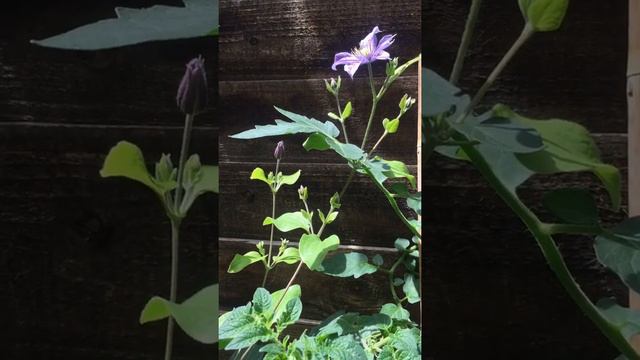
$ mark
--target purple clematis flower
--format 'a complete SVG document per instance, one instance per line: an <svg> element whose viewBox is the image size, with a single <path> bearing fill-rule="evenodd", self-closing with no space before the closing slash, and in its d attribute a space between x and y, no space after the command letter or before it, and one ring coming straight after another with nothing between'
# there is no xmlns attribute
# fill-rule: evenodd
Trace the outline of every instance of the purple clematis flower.
<svg viewBox="0 0 640 360"><path fill-rule="evenodd" d="M332 68L334 71L338 65L344 65L344 69L350 76L352 78L360 65L372 63L377 60L390 60L390 54L384 50L394 42L395 35L386 35L381 38L379 42L376 36L380 31L377 25L365 38L361 40L358 48L354 48L351 52L341 52L336 54Z"/></svg>

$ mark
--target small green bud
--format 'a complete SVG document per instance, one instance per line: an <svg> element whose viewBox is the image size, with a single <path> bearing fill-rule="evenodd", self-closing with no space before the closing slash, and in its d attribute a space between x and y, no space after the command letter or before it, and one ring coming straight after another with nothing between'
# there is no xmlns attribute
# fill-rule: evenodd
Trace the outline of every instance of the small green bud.
<svg viewBox="0 0 640 360"><path fill-rule="evenodd" d="M192 154L185 163L184 171L183 176L183 184L184 188L192 186L198 181L201 175L202 167L198 154Z"/></svg>
<svg viewBox="0 0 640 360"><path fill-rule="evenodd" d="M398 67L398 59L397 57L388 61L386 65L386 75L389 77L395 75L397 67Z"/></svg>
<svg viewBox="0 0 640 360"><path fill-rule="evenodd" d="M176 174L176 170L175 170L171 160L170 154L162 154L161 159L156 163L155 170L155 179L161 182L171 181L175 179Z"/></svg>
<svg viewBox="0 0 640 360"><path fill-rule="evenodd" d="M341 79L339 76L337 80L333 78L330 79L330 81L325 79L324 82L325 82L325 86L328 92L336 97L339 92L341 84Z"/></svg>
<svg viewBox="0 0 640 360"><path fill-rule="evenodd" d="M333 209L339 209L341 205L340 202L340 197L338 193L335 193L330 199L330 204Z"/></svg>
<svg viewBox="0 0 640 360"><path fill-rule="evenodd" d="M298 193L300 200L305 201L308 199L308 188L304 186L301 185L298 190Z"/></svg>
<svg viewBox="0 0 640 360"><path fill-rule="evenodd" d="M265 241L261 241L256 244L256 246L258 251L261 255L265 255L264 242Z"/></svg>

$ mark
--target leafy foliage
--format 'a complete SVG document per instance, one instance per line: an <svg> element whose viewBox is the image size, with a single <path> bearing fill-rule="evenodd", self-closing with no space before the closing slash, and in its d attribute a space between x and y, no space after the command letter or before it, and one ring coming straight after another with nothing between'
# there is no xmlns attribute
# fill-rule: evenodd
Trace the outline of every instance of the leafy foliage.
<svg viewBox="0 0 640 360"><path fill-rule="evenodd" d="M33 43L41 46L75 50L96 50L112 48L152 41L192 38L218 34L218 0L183 0L185 7L158 5L143 9L139 9L119 7L115 9L117 18L101 20L43 40L34 40Z"/></svg>

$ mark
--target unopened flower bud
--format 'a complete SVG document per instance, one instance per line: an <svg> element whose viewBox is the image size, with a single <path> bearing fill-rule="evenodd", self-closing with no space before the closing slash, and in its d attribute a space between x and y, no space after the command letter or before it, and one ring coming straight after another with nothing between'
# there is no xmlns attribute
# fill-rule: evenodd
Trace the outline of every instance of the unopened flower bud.
<svg viewBox="0 0 640 360"><path fill-rule="evenodd" d="M302 201L306 201L308 197L308 188L301 185L299 189L298 188L298 193L299 197Z"/></svg>
<svg viewBox="0 0 640 360"><path fill-rule="evenodd" d="M175 174L175 170L172 163L171 158L169 154L162 154L161 160L157 162L155 168L155 178L159 181L164 182L173 180Z"/></svg>
<svg viewBox="0 0 640 360"><path fill-rule="evenodd" d="M274 151L274 156L277 160L281 160L285 152L285 148L284 143L283 141L279 141Z"/></svg>
<svg viewBox="0 0 640 360"><path fill-rule="evenodd" d="M186 66L186 70L179 87L176 99L177 105L183 113L190 115L195 115L204 111L208 101L207 86L207 82L204 64L204 60L202 57L198 57L191 60Z"/></svg>
<svg viewBox="0 0 640 360"><path fill-rule="evenodd" d="M341 205L340 202L340 197L338 193L335 193L330 199L330 204L333 209L339 209Z"/></svg>
<svg viewBox="0 0 640 360"><path fill-rule="evenodd" d="M202 167L199 156L198 154L192 154L185 163L184 171L183 176L183 186L188 187L192 186L194 184L198 181L201 174Z"/></svg>

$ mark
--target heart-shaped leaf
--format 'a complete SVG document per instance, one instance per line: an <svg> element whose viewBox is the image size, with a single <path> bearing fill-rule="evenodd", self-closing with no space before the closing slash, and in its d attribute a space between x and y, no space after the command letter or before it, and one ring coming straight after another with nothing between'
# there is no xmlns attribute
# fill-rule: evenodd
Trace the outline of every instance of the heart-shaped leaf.
<svg viewBox="0 0 640 360"><path fill-rule="evenodd" d="M297 229L301 229L308 233L311 226L310 221L300 212L289 212L281 215L275 219L268 217L263 221L263 225L269 225L273 224L277 229L283 232L288 232Z"/></svg>
<svg viewBox="0 0 640 360"><path fill-rule="evenodd" d="M358 278L363 275L371 274L377 271L377 267L368 262L368 258L365 254L354 252L348 253L339 253L325 259L322 263L323 272L329 275L339 277L351 277Z"/></svg>

